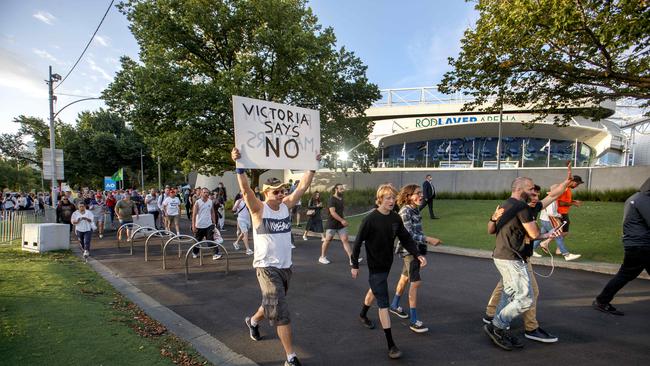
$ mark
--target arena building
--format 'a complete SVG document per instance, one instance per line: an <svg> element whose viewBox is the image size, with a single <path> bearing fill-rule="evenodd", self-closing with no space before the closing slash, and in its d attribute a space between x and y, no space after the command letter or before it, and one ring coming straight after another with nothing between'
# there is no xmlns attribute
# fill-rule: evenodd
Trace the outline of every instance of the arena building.
<svg viewBox="0 0 650 366"><path fill-rule="evenodd" d="M553 114L535 123L529 123L538 116L532 110L508 105L504 105L502 113L491 113L461 110L467 99L462 96L440 96L434 87L382 90L382 99L365 112L376 123L369 139L378 149L377 168L494 168L500 159L500 168L545 167L563 167L569 159L575 167L621 165L625 148L625 136L617 124L607 120L594 121L583 117L573 117L568 126L560 127L554 124ZM581 107L605 108L614 113L615 103ZM500 157L497 153L499 130L501 124L501 139Z"/></svg>

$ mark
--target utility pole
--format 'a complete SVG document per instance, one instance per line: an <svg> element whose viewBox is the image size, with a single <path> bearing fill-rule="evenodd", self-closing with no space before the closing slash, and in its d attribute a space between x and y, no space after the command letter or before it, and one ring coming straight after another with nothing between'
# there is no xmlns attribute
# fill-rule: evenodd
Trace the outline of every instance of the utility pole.
<svg viewBox="0 0 650 366"><path fill-rule="evenodd" d="M145 190L144 180L143 163L143 152L141 147L140 151L141 169L141 188L143 193Z"/></svg>
<svg viewBox="0 0 650 366"><path fill-rule="evenodd" d="M503 110L503 102L501 102L501 105L499 117L498 132L497 153L497 170L500 170L501 166L501 152L502 136L502 132Z"/></svg>
<svg viewBox="0 0 650 366"><path fill-rule="evenodd" d="M160 156L157 157L158 163L158 189L161 190L162 190L161 179L161 167Z"/></svg>
<svg viewBox="0 0 650 366"><path fill-rule="evenodd" d="M57 182L55 148L55 137L54 114L54 101L56 98L53 92L53 82L61 80L61 76L57 74L53 74L51 64L49 67L49 76L47 84L48 84L49 98L50 140L50 153L51 175L51 197L52 207L57 207L57 193L56 195Z"/></svg>

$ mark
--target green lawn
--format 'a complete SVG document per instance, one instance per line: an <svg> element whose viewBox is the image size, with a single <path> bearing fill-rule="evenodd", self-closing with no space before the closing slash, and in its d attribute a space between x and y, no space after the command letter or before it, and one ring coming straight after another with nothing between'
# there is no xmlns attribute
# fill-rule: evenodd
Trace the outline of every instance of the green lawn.
<svg viewBox="0 0 650 366"><path fill-rule="evenodd" d="M0 246L0 360L1 364L16 365L173 365L172 359L181 364L201 364L204 360L198 357L183 343L121 296L102 278L69 251L42 254L22 253L18 245L8 246Z"/></svg>
<svg viewBox="0 0 650 366"><path fill-rule="evenodd" d="M622 228L623 203L603 202L584 202L582 207L571 209L571 234L566 239L566 245L571 252L584 255L581 259L595 261L615 263L622 263L623 251L621 242ZM438 237L443 241L444 245L478 249L492 250L494 246L494 237L486 234L486 225L492 212L501 201L483 200L434 200L434 212L442 218L438 220L428 220L428 211L424 210L423 220L424 230L427 235ZM360 223L363 217L350 217L350 235L356 235Z"/></svg>

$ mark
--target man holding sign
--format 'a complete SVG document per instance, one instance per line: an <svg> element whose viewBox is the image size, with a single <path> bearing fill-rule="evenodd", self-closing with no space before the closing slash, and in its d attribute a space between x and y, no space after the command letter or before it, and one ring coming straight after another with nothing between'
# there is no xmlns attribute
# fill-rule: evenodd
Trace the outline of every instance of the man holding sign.
<svg viewBox="0 0 650 366"><path fill-rule="evenodd" d="M259 200L250 186L244 168L236 168L237 180L245 202L250 212L253 225L254 256L253 265L256 271L262 294L262 303L252 317L246 317L245 322L249 330L251 338L256 341L260 340L259 323L266 317L276 329L287 356L286 366L301 365L293 349L288 306L286 297L292 272L291 249L291 218L290 211L297 203L310 185L316 171L310 170L305 172L298 186L291 195L287 195L288 185L276 178L270 178L264 183L262 191L265 201ZM242 157L237 148L233 148L231 155L235 162ZM320 158L319 153L313 160L317 163Z"/></svg>

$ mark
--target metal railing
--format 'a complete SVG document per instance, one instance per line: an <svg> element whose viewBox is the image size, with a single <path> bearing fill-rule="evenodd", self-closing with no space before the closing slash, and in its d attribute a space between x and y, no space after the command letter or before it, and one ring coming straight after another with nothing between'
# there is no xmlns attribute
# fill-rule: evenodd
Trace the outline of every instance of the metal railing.
<svg viewBox="0 0 650 366"><path fill-rule="evenodd" d="M145 241L145 245L144 246L145 250L145 254L144 259L146 263L148 260L148 246L150 241L154 236L160 238L161 240L160 244L161 248L161 253L165 243L165 239L169 239L175 237L177 234L171 231L165 230L157 230L149 235ZM179 258L181 250L180 247L180 243L179 241L178 246Z"/></svg>
<svg viewBox="0 0 650 366"><path fill-rule="evenodd" d="M134 243L138 238L143 238L148 237L147 233L157 232L156 228L148 226L142 226L132 231L130 238L130 255L133 255ZM139 236L136 234L140 234Z"/></svg>
<svg viewBox="0 0 650 366"><path fill-rule="evenodd" d="M196 243L191 246L186 253L185 258L185 270L186 280L189 280L189 258L190 254L195 247L199 247L199 265L202 266L203 250L208 249L213 249L219 247L222 249L225 254L225 259L226 265L225 272L226 276L229 272L229 254L226 248L221 244L211 240L204 240Z"/></svg>
<svg viewBox="0 0 650 366"><path fill-rule="evenodd" d="M381 99L373 103L374 107L405 106L423 104L441 104L464 103L474 100L473 97L460 93L456 93L449 95L440 93L436 87L431 86L427 87L407 88L398 88L384 89L380 90L381 95Z"/></svg>
<svg viewBox="0 0 650 366"><path fill-rule="evenodd" d="M178 242L179 246L178 258L180 259L181 257L180 244L190 243L193 245L199 242L198 240L192 236L186 235L177 235L167 240L163 246L162 253L162 268L166 270L166 251L167 247L171 242L175 240Z"/></svg>
<svg viewBox="0 0 650 366"><path fill-rule="evenodd" d="M20 238L22 234L22 228L23 224L41 223L48 222L45 214L43 211L33 210L24 210L22 211L2 211L0 214L0 243L7 244L5 243L10 243L14 240Z"/></svg>

